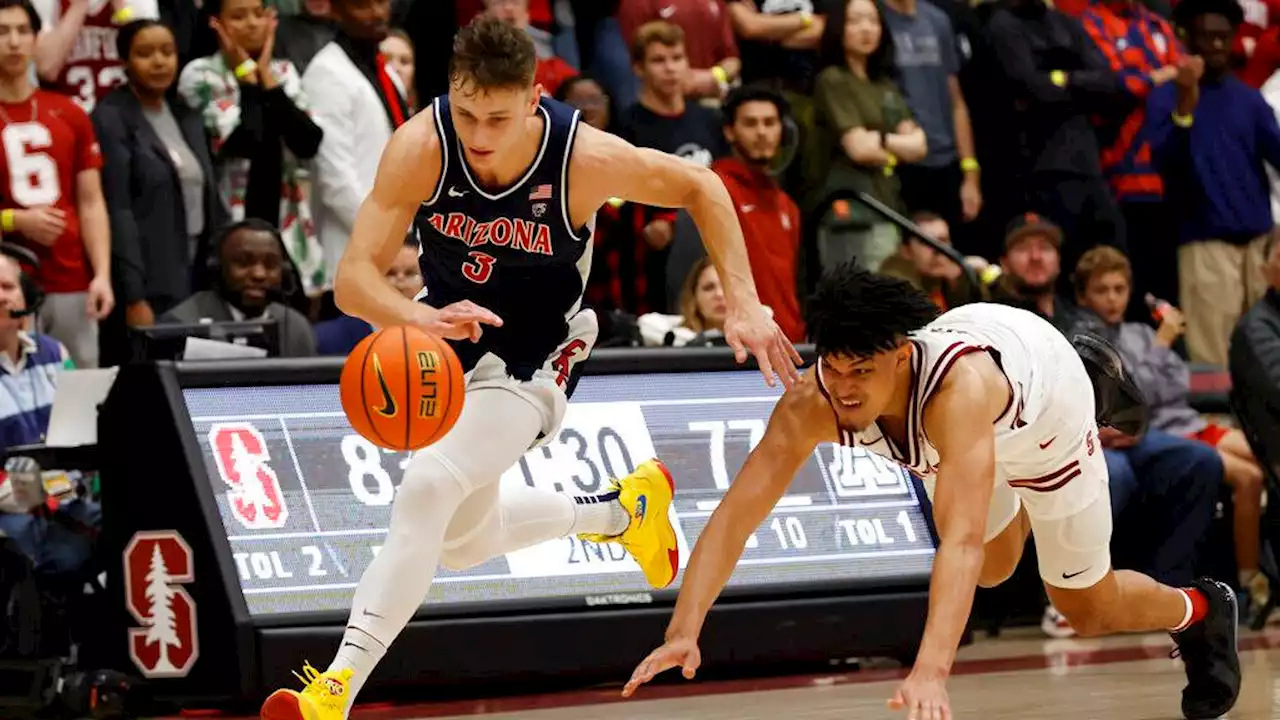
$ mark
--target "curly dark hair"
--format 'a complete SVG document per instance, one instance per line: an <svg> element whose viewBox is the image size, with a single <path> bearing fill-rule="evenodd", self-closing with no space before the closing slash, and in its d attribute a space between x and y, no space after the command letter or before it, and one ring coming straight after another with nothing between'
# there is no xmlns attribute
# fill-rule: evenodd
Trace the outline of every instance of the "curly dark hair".
<svg viewBox="0 0 1280 720"><path fill-rule="evenodd" d="M822 277L809 301L806 320L811 338L819 355L843 354L856 358L867 358L877 353L894 349L906 335L923 327L939 315L938 308L925 294L904 280L870 272L849 261L834 268Z"/></svg>
<svg viewBox="0 0 1280 720"><path fill-rule="evenodd" d="M455 35L450 66L450 83L457 89L465 88L471 93L502 89L521 89L532 86L537 62L536 50L532 40L525 31L497 18L485 14L479 16Z"/></svg>

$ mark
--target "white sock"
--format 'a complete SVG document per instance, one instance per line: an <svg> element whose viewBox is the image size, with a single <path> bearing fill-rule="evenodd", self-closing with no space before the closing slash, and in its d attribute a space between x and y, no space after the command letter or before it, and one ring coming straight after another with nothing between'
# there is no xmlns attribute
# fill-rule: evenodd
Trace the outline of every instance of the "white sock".
<svg viewBox="0 0 1280 720"><path fill-rule="evenodd" d="M396 493L388 534L378 555L364 573L355 594L347 630L330 670L350 668L353 672L347 705L348 714L358 693L390 645L424 601L441 560L445 536L455 521L462 528L471 528L500 515L487 512L497 500L497 479L524 453L542 425L542 415L535 405L503 388L468 389L464 411L452 431L432 447L414 456ZM541 506L546 523L528 525L528 533L565 532L571 520L567 499L553 507ZM475 558L490 558L495 545L485 544L475 549ZM470 494L478 497L465 512L458 512ZM478 513L473 519L465 516L471 511ZM481 531L475 537L487 539Z"/></svg>
<svg viewBox="0 0 1280 720"><path fill-rule="evenodd" d="M355 593L347 628L338 652L329 670L348 668L353 670L347 705L348 713L357 694L388 648L425 599L439 561L446 528L465 495L463 487L454 475L455 470L447 460L433 453L425 453L415 459L399 489L393 505L389 531L381 550L365 571Z"/></svg>
<svg viewBox="0 0 1280 720"><path fill-rule="evenodd" d="M600 534L608 536L617 536L626 530L630 521L630 516L618 500L618 490L602 494L573 497L574 522L571 530L573 534L583 533Z"/></svg>
<svg viewBox="0 0 1280 720"><path fill-rule="evenodd" d="M1183 619L1176 627L1171 630L1175 633L1180 632L1186 629L1190 623L1193 616L1194 607L1190 596L1185 590L1179 589L1184 599L1185 605L1185 614Z"/></svg>

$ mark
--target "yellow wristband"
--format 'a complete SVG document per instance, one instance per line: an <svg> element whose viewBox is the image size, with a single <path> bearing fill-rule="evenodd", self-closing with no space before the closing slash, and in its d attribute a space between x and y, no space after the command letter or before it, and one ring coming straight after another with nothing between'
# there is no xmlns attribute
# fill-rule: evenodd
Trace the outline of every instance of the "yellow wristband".
<svg viewBox="0 0 1280 720"><path fill-rule="evenodd" d="M257 69L257 63L251 59L247 59L236 67L233 71L234 74L237 79L242 79L251 74Z"/></svg>
<svg viewBox="0 0 1280 720"><path fill-rule="evenodd" d="M1061 87L1065 87L1067 83L1067 77L1066 73L1060 70L1056 70L1051 72L1049 76L1052 83L1056 86Z"/></svg>
<svg viewBox="0 0 1280 720"><path fill-rule="evenodd" d="M978 161L971 157L967 158L962 158L960 162L960 167L962 171L966 173L977 172L980 168Z"/></svg>
<svg viewBox="0 0 1280 720"><path fill-rule="evenodd" d="M14 231L15 225L15 211L12 209L6 209L0 212L0 230L6 232L10 232Z"/></svg>
<svg viewBox="0 0 1280 720"><path fill-rule="evenodd" d="M135 15L131 7L123 7L113 14L111 19L114 24L118 25L122 25L126 24L132 20Z"/></svg>
<svg viewBox="0 0 1280 720"><path fill-rule="evenodd" d="M728 76L726 71L720 66L714 66L710 69L712 74L721 86L728 86Z"/></svg>
<svg viewBox="0 0 1280 720"><path fill-rule="evenodd" d="M1191 114L1181 115L1175 111L1172 115L1172 119L1175 125L1182 128L1190 128L1193 124L1194 118Z"/></svg>

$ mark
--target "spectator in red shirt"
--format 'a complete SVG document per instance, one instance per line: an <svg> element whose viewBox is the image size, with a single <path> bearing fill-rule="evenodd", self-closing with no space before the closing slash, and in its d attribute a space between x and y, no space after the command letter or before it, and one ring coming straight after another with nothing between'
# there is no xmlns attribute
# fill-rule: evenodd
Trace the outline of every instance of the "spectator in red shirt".
<svg viewBox="0 0 1280 720"><path fill-rule="evenodd" d="M740 88L730 94L723 105L725 137L734 154L714 162L710 168L722 179L735 207L743 232L753 276L762 303L773 310L775 320L792 342L802 342L806 337L797 294L797 259L801 236L800 213L796 204L781 188L777 180L768 172L778 155L783 140L783 121L789 114L789 104L779 92L759 85Z"/></svg>
<svg viewBox="0 0 1280 720"><path fill-rule="evenodd" d="M73 97L86 113L91 113L99 100L114 87L124 84L126 79L123 61L117 56L116 43L119 27L138 19L156 19L159 15L157 0L33 0L33 6L41 21L42 29L38 31L34 57L36 69L40 79Z"/></svg>
<svg viewBox="0 0 1280 720"><path fill-rule="evenodd" d="M1232 50L1233 57L1240 65L1236 77L1258 90L1280 67L1280 0L1237 0L1243 12L1243 21L1238 29Z"/></svg>
<svg viewBox="0 0 1280 720"><path fill-rule="evenodd" d="M0 136L3 140L0 174L8 183L0 187L0 226L7 238L33 249L41 263L36 279L49 295L36 321L38 330L55 338L68 348L77 367L98 366L98 321L109 313L114 303L110 278L110 232L100 176L102 159L91 121L84 111L65 95L35 89L28 74L41 21L28 0L0 0Z"/></svg>
<svg viewBox="0 0 1280 720"><path fill-rule="evenodd" d="M685 95L692 98L721 98L728 92L729 84L738 79L741 69L738 49L729 15L722 0L622 0L617 19L624 39L628 43L634 43L637 31L648 22L663 21L675 25L683 30L691 71L688 76Z"/></svg>

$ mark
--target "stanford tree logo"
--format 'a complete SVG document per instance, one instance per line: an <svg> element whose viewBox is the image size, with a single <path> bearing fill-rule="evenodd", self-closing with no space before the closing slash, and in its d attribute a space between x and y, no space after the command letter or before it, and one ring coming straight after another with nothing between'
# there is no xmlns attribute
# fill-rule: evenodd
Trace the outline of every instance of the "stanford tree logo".
<svg viewBox="0 0 1280 720"><path fill-rule="evenodd" d="M193 553L190 547L176 531L140 531L133 536L123 552L126 607L139 626L128 629L128 655L146 678L186 677L199 656L196 610L195 602L182 585L194 581Z"/></svg>

